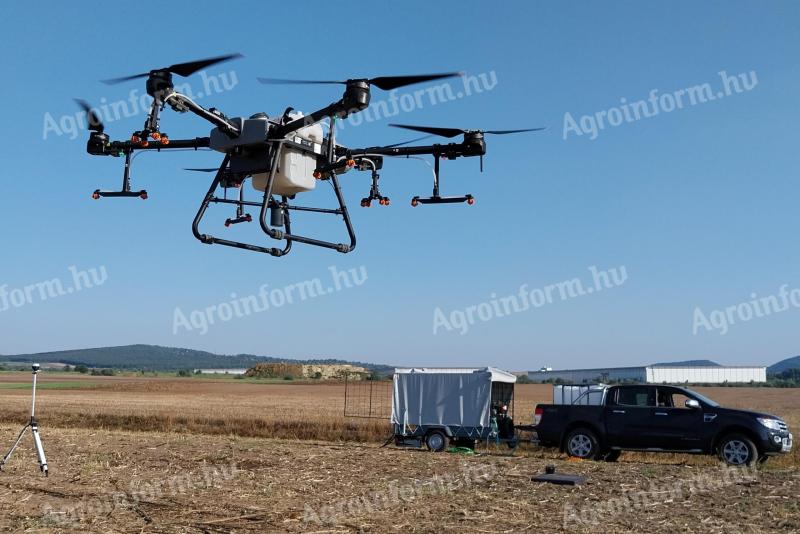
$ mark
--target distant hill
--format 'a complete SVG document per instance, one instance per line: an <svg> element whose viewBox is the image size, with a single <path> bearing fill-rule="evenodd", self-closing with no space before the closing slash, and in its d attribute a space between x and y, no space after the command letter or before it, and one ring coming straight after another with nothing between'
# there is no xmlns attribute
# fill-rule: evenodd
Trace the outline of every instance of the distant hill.
<svg viewBox="0 0 800 534"><path fill-rule="evenodd" d="M10 355L2 356L3 361L16 362L49 362L73 365L85 365L89 367L162 371L168 371L182 369L215 369L248 368L258 363L273 362L289 362L305 364L351 364L363 367L382 374L391 374L395 368L387 365L346 361L338 359L308 359L302 360L246 354L228 355L221 355L208 352L182 348L166 347L151 345L130 345L128 346L93 348L31 354Z"/></svg>
<svg viewBox="0 0 800 534"><path fill-rule="evenodd" d="M777 374L790 369L800 369L800 356L796 356L789 358L785 359L774 364L767 369L768 374Z"/></svg>
<svg viewBox="0 0 800 534"><path fill-rule="evenodd" d="M718 363L710 360L686 360L688 361L669 362L665 362L653 364L654 367L676 366L691 367L718 367L722 366Z"/></svg>

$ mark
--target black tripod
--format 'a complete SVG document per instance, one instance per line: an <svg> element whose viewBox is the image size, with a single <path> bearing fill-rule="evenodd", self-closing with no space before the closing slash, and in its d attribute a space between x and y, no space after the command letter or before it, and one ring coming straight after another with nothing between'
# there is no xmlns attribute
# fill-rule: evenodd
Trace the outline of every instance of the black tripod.
<svg viewBox="0 0 800 534"><path fill-rule="evenodd" d="M37 375L40 369L40 365L35 362L32 366L33 379L31 415L30 420L23 428L20 432L16 440L8 452L0 462L0 470L6 464L21 441L26 431L30 428L32 433L35 448L38 458L40 469L47 477L48 473L48 467L38 428L38 424L35 418L35 407L36 395Z"/></svg>

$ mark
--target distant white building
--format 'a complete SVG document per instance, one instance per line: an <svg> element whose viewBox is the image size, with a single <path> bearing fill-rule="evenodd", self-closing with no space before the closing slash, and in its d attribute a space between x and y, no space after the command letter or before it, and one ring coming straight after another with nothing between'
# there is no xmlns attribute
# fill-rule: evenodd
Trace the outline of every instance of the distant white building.
<svg viewBox="0 0 800 534"><path fill-rule="evenodd" d="M528 371L528 378L535 382L542 382L559 380L563 382L579 384L583 383L616 382L624 381L642 383L665 383L674 384L737 383L766 382L766 367L728 366L647 366L640 367L602 368L566 370L550 370Z"/></svg>

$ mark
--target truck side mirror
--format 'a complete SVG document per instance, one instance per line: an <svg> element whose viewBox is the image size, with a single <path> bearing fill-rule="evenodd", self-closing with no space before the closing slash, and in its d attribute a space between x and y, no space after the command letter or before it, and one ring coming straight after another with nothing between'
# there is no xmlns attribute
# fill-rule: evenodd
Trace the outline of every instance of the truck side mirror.
<svg viewBox="0 0 800 534"><path fill-rule="evenodd" d="M685 402L685 407L687 408L694 409L698 409L701 407L699 401L698 401L694 399L687 399Z"/></svg>

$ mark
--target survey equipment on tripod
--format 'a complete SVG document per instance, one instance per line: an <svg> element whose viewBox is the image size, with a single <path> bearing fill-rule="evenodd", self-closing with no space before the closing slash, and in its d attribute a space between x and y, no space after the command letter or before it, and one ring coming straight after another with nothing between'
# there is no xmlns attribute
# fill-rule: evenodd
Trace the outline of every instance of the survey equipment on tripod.
<svg viewBox="0 0 800 534"><path fill-rule="evenodd" d="M34 446L37 456L41 472L48 476L48 466L39 432L38 424L35 417L36 390L37 382L37 376L40 370L40 365L37 363L32 363L33 382L32 387L32 398L31 413L29 422L24 426L10 449L0 462L0 471L10 458L22 440L27 430L30 429L33 437Z"/></svg>

